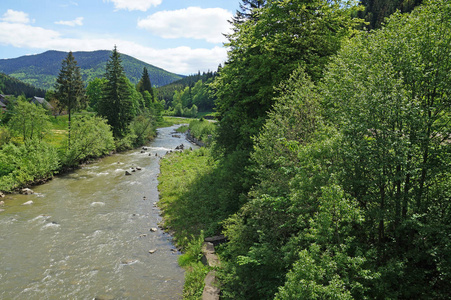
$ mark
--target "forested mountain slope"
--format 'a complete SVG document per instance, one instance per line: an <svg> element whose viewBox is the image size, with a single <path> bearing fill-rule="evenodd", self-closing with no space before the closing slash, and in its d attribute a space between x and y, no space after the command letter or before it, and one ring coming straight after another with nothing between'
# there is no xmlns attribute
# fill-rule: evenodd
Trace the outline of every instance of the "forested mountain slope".
<svg viewBox="0 0 451 300"><path fill-rule="evenodd" d="M44 97L45 95L45 90L37 88L29 84L23 82L17 79L4 74L0 72L0 92L1 94L18 96L24 94L27 98L35 96Z"/></svg>
<svg viewBox="0 0 451 300"><path fill-rule="evenodd" d="M0 59L0 71L13 77L40 88L47 89L53 88L57 75L61 68L61 63L67 55L67 52L55 51L48 51L41 54L27 56L11 59ZM122 54L122 60L126 75L132 83L136 84L141 77L144 66L148 69L152 84L156 86L162 86L183 78L183 76L178 75L146 63L127 55ZM82 76L84 81L88 82L97 77L101 77L105 71L105 65L112 51L100 50L91 52L73 52L74 57L81 69Z"/></svg>

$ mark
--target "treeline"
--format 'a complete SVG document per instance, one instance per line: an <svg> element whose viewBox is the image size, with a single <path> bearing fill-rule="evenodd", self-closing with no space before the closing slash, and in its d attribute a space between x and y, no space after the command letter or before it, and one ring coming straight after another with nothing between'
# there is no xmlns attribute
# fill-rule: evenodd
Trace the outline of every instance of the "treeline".
<svg viewBox="0 0 451 300"><path fill-rule="evenodd" d="M168 115L192 117L196 117L198 111L201 112L212 112L215 106L214 101L216 99L210 85L218 73L209 71L209 72L199 73L195 75L190 75L182 79L168 85L156 88L159 101L164 101L167 116Z"/></svg>
<svg viewBox="0 0 451 300"><path fill-rule="evenodd" d="M29 84L23 82L17 79L11 77L0 72L0 94L18 96L23 94L28 98L36 96L41 97L45 97L45 90L37 88Z"/></svg>
<svg viewBox="0 0 451 300"><path fill-rule="evenodd" d="M126 150L143 144L156 135L156 122L161 116L162 107L154 101L150 79L145 67L140 81L135 87L126 77L121 62L121 57L115 47L107 64L104 78L88 85L90 93L86 92L79 68L71 52L63 61L54 90L47 93L47 97L54 108L53 113L42 106L27 101L24 96L9 98L8 110L0 115L0 191L11 191L25 185L48 178L59 171L76 166L80 163L112 152ZM64 111L64 115L57 114Z"/></svg>
<svg viewBox="0 0 451 300"><path fill-rule="evenodd" d="M192 233L199 235L202 229L208 235L224 233L228 241L219 248L222 264L219 273L223 299L449 299L451 295L448 285L451 279L451 231L450 122L451 16L451 3L435 0L429 0L409 13L392 15L384 27L371 32L355 30L364 26L356 17L360 7L326 0L248 1L242 3L248 10L245 19L235 20L233 33L229 38L229 59L214 82L220 121L210 160L179 196L179 207L172 211L168 206L169 225L188 236ZM191 204L204 213L186 212Z"/></svg>
<svg viewBox="0 0 451 300"><path fill-rule="evenodd" d="M361 0L360 3L364 8L364 10L359 12L359 17L363 18L367 22L366 27L368 30L380 28L387 18L397 10L403 13L407 13L412 11L415 7L421 4L424 0Z"/></svg>

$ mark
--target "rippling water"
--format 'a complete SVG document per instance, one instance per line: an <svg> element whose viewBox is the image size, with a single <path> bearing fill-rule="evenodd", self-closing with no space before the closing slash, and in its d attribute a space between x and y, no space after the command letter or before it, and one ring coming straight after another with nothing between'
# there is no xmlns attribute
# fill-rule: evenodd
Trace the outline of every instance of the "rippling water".
<svg viewBox="0 0 451 300"><path fill-rule="evenodd" d="M143 154L140 149L108 157L74 172L54 179L48 183L33 188L35 194L27 196L21 195L8 195L5 201L4 211L0 213L0 299L7 299L136 299L181 299L184 272L177 264L177 255L171 242L171 237L160 230L153 232L161 218L155 204L158 200L157 177L159 170L159 157L183 143L186 147L194 147L185 140L171 136L175 127L160 129L158 137L148 146L148 150ZM125 176L125 171L141 167L129 176ZM32 200L32 205L22 205ZM157 250L151 255L148 250Z"/></svg>

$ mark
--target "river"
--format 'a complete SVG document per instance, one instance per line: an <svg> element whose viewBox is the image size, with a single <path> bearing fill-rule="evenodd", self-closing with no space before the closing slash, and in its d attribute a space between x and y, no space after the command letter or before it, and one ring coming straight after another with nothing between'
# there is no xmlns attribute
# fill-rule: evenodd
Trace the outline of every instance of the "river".
<svg viewBox="0 0 451 300"><path fill-rule="evenodd" d="M174 137L172 133L177 126L159 129L158 137L148 146L148 150L143 154L140 149L110 156L68 174L57 177L47 183L33 188L35 195L6 195L4 210L0 214L0 299L181 299L184 277L184 272L177 264L178 253L172 244L170 236L156 227L161 218L155 204L158 200L157 189L160 157L180 144L196 148L183 138ZM141 167L129 176L125 176L125 171ZM29 201L33 201L32 205L22 205ZM152 255L148 250L156 250Z"/></svg>

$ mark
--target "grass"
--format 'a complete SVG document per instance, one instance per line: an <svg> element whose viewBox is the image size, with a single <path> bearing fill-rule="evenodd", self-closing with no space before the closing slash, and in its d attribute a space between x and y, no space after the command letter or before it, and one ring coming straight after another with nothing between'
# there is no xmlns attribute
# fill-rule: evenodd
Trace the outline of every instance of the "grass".
<svg viewBox="0 0 451 300"><path fill-rule="evenodd" d="M183 125L176 129L176 132L181 133L185 133L189 128L187 125Z"/></svg>
<svg viewBox="0 0 451 300"><path fill-rule="evenodd" d="M182 124L186 124L190 122L190 119L178 117L164 116L163 117L163 121L159 121L157 125L159 127L157 128L169 127L175 125Z"/></svg>

